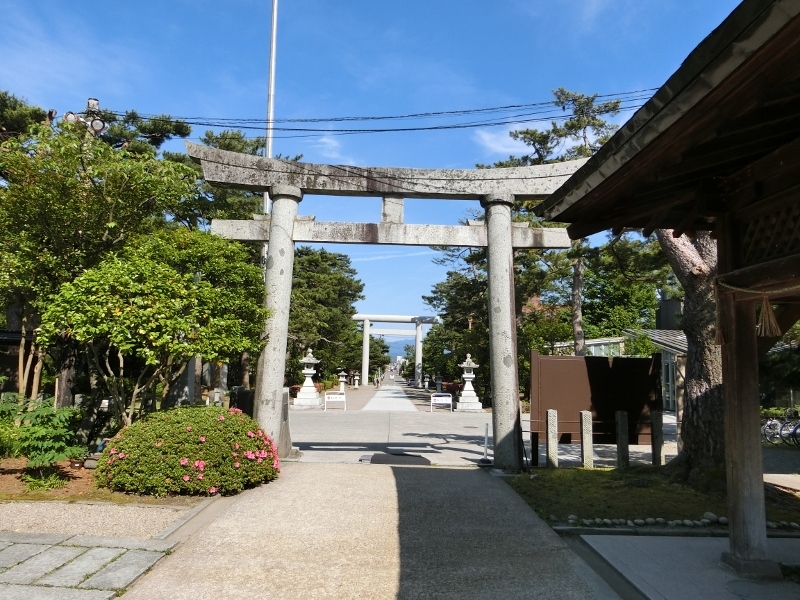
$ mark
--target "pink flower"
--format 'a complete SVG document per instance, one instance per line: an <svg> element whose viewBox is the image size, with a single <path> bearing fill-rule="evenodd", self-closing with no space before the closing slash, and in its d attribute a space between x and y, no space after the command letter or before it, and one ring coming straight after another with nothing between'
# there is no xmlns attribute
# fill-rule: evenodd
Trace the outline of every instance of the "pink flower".
<svg viewBox="0 0 800 600"><path fill-rule="evenodd" d="M234 452L233 452L231 456L234 458L237 458L238 457L238 453Z"/></svg>
<svg viewBox="0 0 800 600"><path fill-rule="evenodd" d="M204 476L202 473L198 473L197 478L198 480L202 480Z"/></svg>
<svg viewBox="0 0 800 600"><path fill-rule="evenodd" d="M206 441L206 437L204 436L200 436L199 439L200 442L204 443Z"/></svg>
<svg viewBox="0 0 800 600"><path fill-rule="evenodd" d="M118 456L119 459L123 459L126 455L123 453L119 453Z"/></svg>
<svg viewBox="0 0 800 600"><path fill-rule="evenodd" d="M201 471L203 471L205 466L205 462L203 461L195 461L194 466L200 470Z"/></svg>
<svg viewBox="0 0 800 600"><path fill-rule="evenodd" d="M162 446L162 442L160 441L158 441L155 445L157 446L155 447L160 447Z"/></svg>
<svg viewBox="0 0 800 600"><path fill-rule="evenodd" d="M253 438L255 437L255 435L252 431L248 431L247 433L248 437Z"/></svg>
<svg viewBox="0 0 800 600"><path fill-rule="evenodd" d="M185 466L188 462L188 458L185 458L185 457L180 460L180 464L181 466Z"/></svg>
<svg viewBox="0 0 800 600"><path fill-rule="evenodd" d="M225 419L224 415L219 415L218 420L220 421L224 421ZM215 490L215 488L210 488L213 489Z"/></svg>
<svg viewBox="0 0 800 600"><path fill-rule="evenodd" d="M230 414L241 414L242 412L242 410L237 408L230 408L229 411Z"/></svg>
<svg viewBox="0 0 800 600"><path fill-rule="evenodd" d="M110 455L111 453L112 455L117 453L117 449L115 448L111 448L109 451Z"/></svg>
<svg viewBox="0 0 800 600"><path fill-rule="evenodd" d="M234 464L234 468L238 468L240 467L240 463L239 462L235 462Z"/></svg>
<svg viewBox="0 0 800 600"><path fill-rule="evenodd" d="M259 464L263 462L263 459L262 458L258 458L257 460L257 464L258 462Z"/></svg>
<svg viewBox="0 0 800 600"><path fill-rule="evenodd" d="M183 481L188 482L190 478L188 475L185 475L182 477Z"/></svg>
<svg viewBox="0 0 800 600"><path fill-rule="evenodd" d="M189 432L193 429L189 426L187 426L186 429L187 432Z"/></svg>
<svg viewBox="0 0 800 600"><path fill-rule="evenodd" d="M259 429L257 432L257 434L260 438L261 437L264 435L262 431L262 430Z"/></svg>
<svg viewBox="0 0 800 600"><path fill-rule="evenodd" d="M237 451L240 447L240 446L237 442L234 446L234 447Z"/></svg>
<svg viewBox="0 0 800 600"><path fill-rule="evenodd" d="M115 436L116 439L121 439L121 434L119 433L118 432Z"/></svg>
<svg viewBox="0 0 800 600"><path fill-rule="evenodd" d="M215 487L211 487L209 490L209 494L212 495L213 495L217 492L217 488Z"/></svg>

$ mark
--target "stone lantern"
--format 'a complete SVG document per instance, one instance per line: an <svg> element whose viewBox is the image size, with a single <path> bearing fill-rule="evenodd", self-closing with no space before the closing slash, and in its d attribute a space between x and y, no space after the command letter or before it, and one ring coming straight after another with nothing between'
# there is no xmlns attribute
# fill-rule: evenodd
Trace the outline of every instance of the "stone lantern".
<svg viewBox="0 0 800 600"><path fill-rule="evenodd" d="M424 389L426 390L430 389L429 388L430 377L427 373L424 377Z"/></svg>
<svg viewBox="0 0 800 600"><path fill-rule="evenodd" d="M307 355L299 361L304 367L302 371L305 378L304 382L296 397L293 405L295 409L320 408L320 397L315 387L311 378L316 372L316 366L320 361L313 356L313 351L308 349Z"/></svg>
<svg viewBox="0 0 800 600"><path fill-rule="evenodd" d="M339 378L339 382L340 384L339 391L343 393L345 392L345 387L347 375L347 373L343 370L338 374Z"/></svg>
<svg viewBox="0 0 800 600"><path fill-rule="evenodd" d="M353 376L354 384L354 389L358 389L359 388L360 374L358 371L355 371Z"/></svg>
<svg viewBox="0 0 800 600"><path fill-rule="evenodd" d="M474 371L479 365L475 364L471 359L471 355L468 353L465 362L459 365L463 370L462 380L464 383L464 387L456 404L456 411L467 412L483 412L483 407L473 388L472 383L475 377Z"/></svg>

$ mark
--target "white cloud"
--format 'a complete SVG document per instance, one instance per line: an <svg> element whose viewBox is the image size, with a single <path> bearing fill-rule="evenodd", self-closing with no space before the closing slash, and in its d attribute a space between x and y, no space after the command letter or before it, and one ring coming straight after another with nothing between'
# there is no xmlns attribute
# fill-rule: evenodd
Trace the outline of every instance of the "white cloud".
<svg viewBox="0 0 800 600"><path fill-rule="evenodd" d="M528 150L528 146L522 142L512 139L509 135L510 128L505 128L501 129L479 129L474 132L474 139L487 153L494 154L500 154L505 156L513 154L525 154Z"/></svg>
<svg viewBox="0 0 800 600"><path fill-rule="evenodd" d="M331 161L336 161L337 164L356 165L356 162L353 158L342 153L342 142L329 134L318 139L313 143L313 147L320 156Z"/></svg>

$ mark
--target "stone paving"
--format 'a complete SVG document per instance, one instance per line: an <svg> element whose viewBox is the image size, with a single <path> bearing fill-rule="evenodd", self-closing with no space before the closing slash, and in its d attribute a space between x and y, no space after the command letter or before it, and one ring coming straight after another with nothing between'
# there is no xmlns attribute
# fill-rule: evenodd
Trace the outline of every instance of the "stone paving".
<svg viewBox="0 0 800 600"><path fill-rule="evenodd" d="M144 540L95 536L9 532L0 532L0 597L6 600L22 599L27 600L104 600L115 597L146 572L176 545L176 541L157 539Z"/></svg>

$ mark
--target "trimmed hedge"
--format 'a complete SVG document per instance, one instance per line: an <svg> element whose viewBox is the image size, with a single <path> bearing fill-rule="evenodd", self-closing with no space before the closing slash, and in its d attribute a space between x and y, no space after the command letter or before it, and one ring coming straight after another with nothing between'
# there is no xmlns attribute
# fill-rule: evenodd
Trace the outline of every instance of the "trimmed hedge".
<svg viewBox="0 0 800 600"><path fill-rule="evenodd" d="M122 430L108 442L98 463L96 471L96 481L99 486L130 493L159 496L180 494L191 495L236 494L245 489L276 478L281 469L275 444L253 419L234 408L227 410L214 406L179 408L151 414Z"/></svg>

